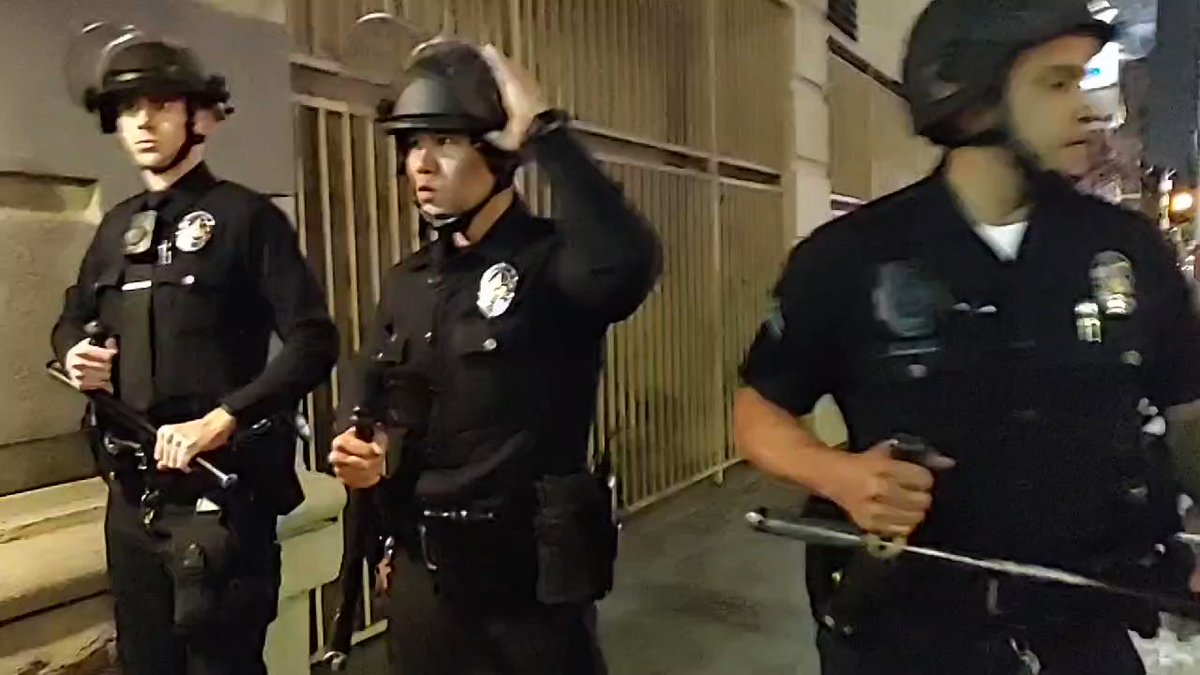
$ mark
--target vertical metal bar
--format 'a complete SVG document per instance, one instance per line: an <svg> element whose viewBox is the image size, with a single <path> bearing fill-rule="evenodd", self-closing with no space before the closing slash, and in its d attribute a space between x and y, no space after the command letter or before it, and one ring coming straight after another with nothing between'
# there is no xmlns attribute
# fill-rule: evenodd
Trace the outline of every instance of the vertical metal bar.
<svg viewBox="0 0 1200 675"><path fill-rule="evenodd" d="M321 202L321 227L325 268L326 295L331 316L336 316L337 309L333 263L331 207L329 164L328 112L325 108L318 108L318 118L317 122L318 140L319 191ZM338 374L335 369L332 375L330 384L333 407L338 406Z"/></svg>
<svg viewBox="0 0 1200 675"><path fill-rule="evenodd" d="M688 333L682 320L688 308L688 271L682 251L675 249L670 257L670 269L672 277L663 285L670 293L663 299L668 308L667 344L665 357L668 368L668 391L672 391L672 404L668 412L668 427L672 432L668 460L671 467L671 484L680 481L680 460L694 436L694 426L700 422L690 414L689 402L693 396L682 376L682 367L692 346L700 336ZM662 212L674 214L671 227L674 231L670 241L674 242L687 237L690 230L690 204L679 198L680 189L690 179L678 176L670 176L670 190L664 191Z"/></svg>
<svg viewBox="0 0 1200 675"><path fill-rule="evenodd" d="M523 31L524 23L522 19L522 0L507 0L507 8L510 34L509 39L511 43L511 56L515 61L529 70L530 57L526 50L528 38Z"/></svg>
<svg viewBox="0 0 1200 675"><path fill-rule="evenodd" d="M668 303L670 280L664 279L659 283L658 300L654 307L654 346L649 356L654 370L653 407L649 409L654 418L654 459L655 471L658 475L658 490L663 491L671 484L669 451L671 446L671 422L667 412L675 395L667 378L668 341L666 336L667 314L672 308ZM671 178L667 173L646 171L647 177L653 180L646 201L648 210L654 214L654 219L664 222L672 221L673 217L662 206L665 185Z"/></svg>
<svg viewBox="0 0 1200 675"><path fill-rule="evenodd" d="M398 261L401 256L400 197L399 192L398 161L396 144L387 138L385 166L388 173L387 189L388 197L388 224L392 231L391 242L392 247L391 256L391 261Z"/></svg>
<svg viewBox="0 0 1200 675"><path fill-rule="evenodd" d="M380 217L378 197L378 177L379 167L377 159L376 137L371 119L364 116L366 153L365 161L368 173L367 188L368 192L369 224L369 240L371 244L369 248L369 259L372 288L372 304L377 304L381 296L382 270L379 236L380 225L379 221Z"/></svg>
<svg viewBox="0 0 1200 675"><path fill-rule="evenodd" d="M350 304L351 343L356 351L361 345L361 316L359 304L358 261L356 236L357 216L354 207L354 178L353 139L351 119L351 113L347 112L340 116L341 128L343 139L341 161L343 165L343 206L345 210L344 233L343 233L349 271L348 275Z"/></svg>

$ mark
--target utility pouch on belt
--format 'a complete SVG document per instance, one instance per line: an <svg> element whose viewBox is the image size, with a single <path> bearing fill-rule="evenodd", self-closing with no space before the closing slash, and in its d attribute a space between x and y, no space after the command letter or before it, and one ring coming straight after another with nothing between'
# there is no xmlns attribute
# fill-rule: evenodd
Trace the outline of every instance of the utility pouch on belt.
<svg viewBox="0 0 1200 675"><path fill-rule="evenodd" d="M154 524L155 534L165 535L159 550L173 583L174 607L174 625L177 632L185 637L205 632L220 617L222 594L229 577L231 560L237 547L236 535L222 523L222 516L218 513L173 513L167 512Z"/></svg>
<svg viewBox="0 0 1200 675"><path fill-rule="evenodd" d="M542 477L535 485L537 505L534 522L538 569L537 580L537 599L544 604L583 603L601 599L612 590L619 529L613 507L611 485L601 476L587 471L569 475Z"/></svg>
<svg viewBox="0 0 1200 675"><path fill-rule="evenodd" d="M448 511L425 510L419 520L419 530L423 557L434 578L439 594L460 600L476 602L496 602L526 600L531 599L536 567L532 538L526 517L478 506L474 508Z"/></svg>

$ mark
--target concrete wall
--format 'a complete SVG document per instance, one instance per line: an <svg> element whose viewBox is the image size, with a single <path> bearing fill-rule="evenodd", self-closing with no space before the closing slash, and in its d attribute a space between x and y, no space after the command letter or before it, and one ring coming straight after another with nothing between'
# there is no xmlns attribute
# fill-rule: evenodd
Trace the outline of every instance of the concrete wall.
<svg viewBox="0 0 1200 675"><path fill-rule="evenodd" d="M842 41L873 66L893 80L901 79L900 64L908 32L919 13L929 4L929 0L858 0L859 33L857 42L850 41L837 30L833 31L834 35L842 37Z"/></svg>
<svg viewBox="0 0 1200 675"><path fill-rule="evenodd" d="M829 70L830 131L832 154L830 173L833 192L866 200L885 195L921 178L935 165L940 154L933 146L913 134L907 105L899 96L839 57L831 55Z"/></svg>
<svg viewBox="0 0 1200 675"><path fill-rule="evenodd" d="M830 159L829 110L827 98L828 64L826 0L795 0L794 5L795 30L794 67L791 88L795 111L794 152L791 163L791 173L797 238L807 236L815 228L829 219L829 165Z"/></svg>
<svg viewBox="0 0 1200 675"><path fill-rule="evenodd" d="M0 307L4 312L0 340L7 346L0 357L0 401L0 459L6 468L0 481L0 494L78 477L86 468L78 443L13 445L64 437L77 429L82 406L79 398L46 378L41 367L50 357L48 334L61 305L63 290L74 280L80 260L103 209L140 190L139 180L114 138L99 134L96 120L70 102L63 76L67 42L82 26L97 20L134 24L148 31L181 39L192 46L210 69L225 75L234 94L235 114L211 137L209 161L218 174L272 194L291 195L293 187L289 62L290 41L283 25L283 0L189 2L184 0L88 0L6 0L0 7L0 60L8 66L0 71L0 86L7 94L0 98L0 238ZM237 15L212 8L242 7Z"/></svg>
<svg viewBox="0 0 1200 675"><path fill-rule="evenodd" d="M839 31L831 31L835 39L866 64L865 68L836 56L830 56L827 92L830 107L831 181L833 192L867 200L885 195L922 177L935 165L939 155L937 150L913 134L907 105L897 92L881 83L880 79L890 81L892 88L901 78L901 64L909 29L929 0L859 0L859 39L853 42Z"/></svg>

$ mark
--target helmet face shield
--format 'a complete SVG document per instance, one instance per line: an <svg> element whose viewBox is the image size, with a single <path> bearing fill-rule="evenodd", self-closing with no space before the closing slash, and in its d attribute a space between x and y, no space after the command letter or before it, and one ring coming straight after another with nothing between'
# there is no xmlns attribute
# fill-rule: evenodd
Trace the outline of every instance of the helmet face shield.
<svg viewBox="0 0 1200 675"><path fill-rule="evenodd" d="M121 45L139 38L142 34L132 25L120 25L104 22L94 22L82 28L70 41L63 66L64 81L69 98L75 104L94 112L89 103L98 91L103 78L105 65L108 61L111 53Z"/></svg>
<svg viewBox="0 0 1200 675"><path fill-rule="evenodd" d="M213 108L220 119L232 111L227 105L229 94L221 75L207 75L198 57L185 46L147 35L130 26L114 27L109 24L95 23L85 28L69 46L65 70L68 92L73 101L99 116L103 133L113 133L120 107L128 100L142 96L186 99L190 108Z"/></svg>

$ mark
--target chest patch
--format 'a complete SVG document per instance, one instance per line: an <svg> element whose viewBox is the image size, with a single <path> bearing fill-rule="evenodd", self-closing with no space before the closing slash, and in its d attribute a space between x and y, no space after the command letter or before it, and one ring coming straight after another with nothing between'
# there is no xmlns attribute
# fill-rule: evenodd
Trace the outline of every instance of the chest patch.
<svg viewBox="0 0 1200 675"><path fill-rule="evenodd" d="M1110 316L1126 316L1133 313L1136 307L1135 276L1132 263L1124 254L1110 250L1101 252L1094 257L1089 272L1095 300L1104 314Z"/></svg>
<svg viewBox="0 0 1200 675"><path fill-rule="evenodd" d="M175 245L177 249L186 252L195 252L203 248L211 239L216 223L215 218L209 213L205 211L195 211L185 216L177 225L175 236Z"/></svg>
<svg viewBox="0 0 1200 675"><path fill-rule="evenodd" d="M491 266L481 275L476 304L482 314L488 318L493 318L504 314L510 307L515 297L519 276L515 268L510 263L502 262Z"/></svg>

